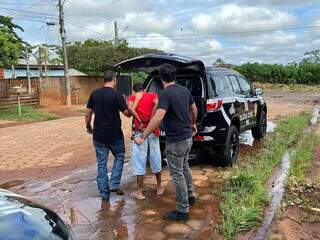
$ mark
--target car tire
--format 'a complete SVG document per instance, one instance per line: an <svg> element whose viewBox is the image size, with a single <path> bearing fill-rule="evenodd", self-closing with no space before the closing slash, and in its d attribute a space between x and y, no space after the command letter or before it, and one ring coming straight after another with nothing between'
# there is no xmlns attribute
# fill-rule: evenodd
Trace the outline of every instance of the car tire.
<svg viewBox="0 0 320 240"><path fill-rule="evenodd" d="M239 153L239 132L236 126L232 125L229 128L228 134L227 135L226 140L221 152L222 154L222 160L224 165L232 166L236 161L238 157Z"/></svg>
<svg viewBox="0 0 320 240"><path fill-rule="evenodd" d="M257 124L251 131L254 138L255 139L259 139L263 138L266 134L267 124L266 112L265 111L261 111L259 120Z"/></svg>

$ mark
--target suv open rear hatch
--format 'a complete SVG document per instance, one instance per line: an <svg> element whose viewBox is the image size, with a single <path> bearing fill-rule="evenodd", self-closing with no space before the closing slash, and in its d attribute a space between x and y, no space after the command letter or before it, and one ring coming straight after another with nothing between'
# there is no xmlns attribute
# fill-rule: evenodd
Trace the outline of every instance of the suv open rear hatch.
<svg viewBox="0 0 320 240"><path fill-rule="evenodd" d="M124 61L120 63L115 65L115 71L120 72L142 71L150 74L143 85L146 87L151 80L150 76L156 72L163 63L168 63L177 68L178 74L185 73L189 75L191 71L193 76L195 73L200 79L204 78L205 72L204 74L205 67L202 61L194 58L184 57L179 55L166 53L159 53L155 54L150 54L144 55ZM198 118L196 122L201 123L205 115L205 110L206 98L200 95L194 96L195 101L198 108ZM203 88L201 91L205 92ZM199 124L200 130L202 128Z"/></svg>
<svg viewBox="0 0 320 240"><path fill-rule="evenodd" d="M193 70L200 73L203 73L205 68L203 62L197 59L185 57L173 54L161 53L155 54L149 54L130 59L119 63L115 65L115 71L131 71L135 69L150 73L154 71L159 69L159 66L165 63L169 63L176 67L178 70L183 69L188 69Z"/></svg>

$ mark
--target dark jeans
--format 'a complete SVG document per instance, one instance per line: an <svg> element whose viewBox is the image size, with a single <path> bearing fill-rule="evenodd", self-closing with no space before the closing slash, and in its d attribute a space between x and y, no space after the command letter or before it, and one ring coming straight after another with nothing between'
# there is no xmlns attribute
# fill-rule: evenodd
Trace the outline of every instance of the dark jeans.
<svg viewBox="0 0 320 240"><path fill-rule="evenodd" d="M188 164L188 156L190 152L192 145L192 139L187 140L175 143L166 142L166 150L165 150L167 158L169 171L172 178L175 184L176 190L176 208L178 211L186 213L189 212L189 208L188 197L192 197L194 193L193 192L192 174Z"/></svg>
<svg viewBox="0 0 320 240"><path fill-rule="evenodd" d="M112 143L102 143L94 140L94 143L96 154L98 170L98 174L96 179L99 191L100 191L101 197L109 197L110 193L110 189L118 189L119 187L124 163L125 151L124 140L122 139ZM108 177L107 160L108 160L109 151L111 151L115 158L114 161L111 176L109 181Z"/></svg>

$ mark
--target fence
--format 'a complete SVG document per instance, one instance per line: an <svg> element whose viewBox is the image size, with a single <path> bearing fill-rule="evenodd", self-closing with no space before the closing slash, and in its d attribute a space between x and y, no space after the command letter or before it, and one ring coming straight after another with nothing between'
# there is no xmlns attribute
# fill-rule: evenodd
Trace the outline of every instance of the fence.
<svg viewBox="0 0 320 240"><path fill-rule="evenodd" d="M32 95L22 95L22 103L33 105L37 105L41 103L41 105L59 105L64 104L66 90L65 92L64 77L43 77L41 80L41 87L39 84L39 79L36 77L31 79L32 85ZM70 76L70 83L72 104L85 104L93 90L103 86L103 78L100 76ZM16 86L28 87L28 82L26 78L22 78L20 79L10 79L0 80L0 106L9 105L16 102L17 96L13 93L12 88ZM131 94L131 83L132 85L131 77L124 75L119 82L123 83L120 90L127 95Z"/></svg>
<svg viewBox="0 0 320 240"><path fill-rule="evenodd" d="M26 79L1 79L0 82L0 108L3 108L17 103L17 96L15 92L13 91L13 87L17 86L21 86L25 88L28 88L28 84ZM21 95L21 102L22 104L31 105L39 105L39 86L38 79L31 79L31 94L25 93Z"/></svg>
<svg viewBox="0 0 320 240"><path fill-rule="evenodd" d="M64 77L43 77L41 81L41 88L39 84L39 80L36 76L35 78L31 78L32 88L32 95L24 94L21 99L23 103L31 105L37 105L41 102L41 105L59 105L64 103L66 90L65 92ZM70 81L72 104L84 104L87 100L90 94L93 90L102 86L103 84L103 79L99 76L94 77L86 76L71 76ZM17 97L12 88L16 86L28 87L28 82L26 78L20 78L18 79L4 79L0 80L0 106L5 106L10 105L16 103Z"/></svg>

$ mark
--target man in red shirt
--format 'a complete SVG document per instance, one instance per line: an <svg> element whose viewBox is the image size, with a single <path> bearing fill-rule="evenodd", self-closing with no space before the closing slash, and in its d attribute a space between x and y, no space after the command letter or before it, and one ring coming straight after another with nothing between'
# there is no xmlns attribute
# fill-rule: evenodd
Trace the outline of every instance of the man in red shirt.
<svg viewBox="0 0 320 240"><path fill-rule="evenodd" d="M138 190L132 193L131 196L137 199L142 200L146 198L143 194L143 180L146 173L146 163L148 155L148 148L149 150L149 159L152 172L156 175L157 184L156 193L159 195L163 194L164 189L161 185L161 156L159 140L160 131L158 127L152 134L151 133L143 144L139 145L133 142L132 145L131 162L133 170L133 174L137 176ZM142 136L144 130L148 127L149 122L156 110L158 103L158 98L156 93L149 93L145 92L142 83L139 82L134 84L133 88L134 94L128 98L128 109L136 114L139 118L134 118L133 125L133 138Z"/></svg>

